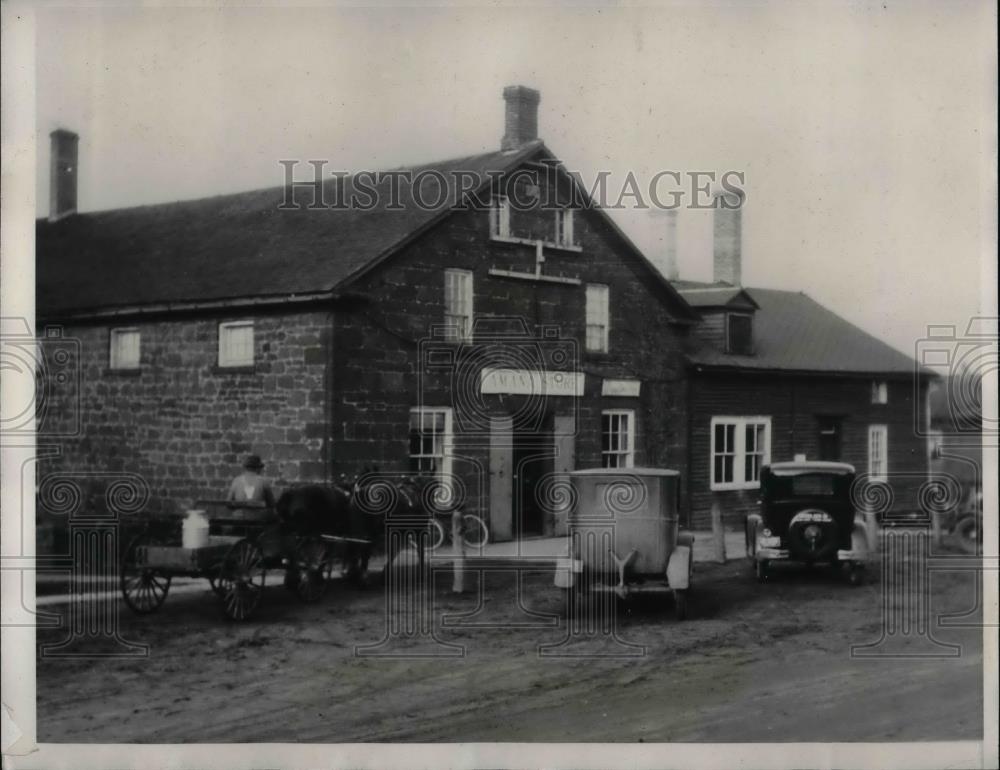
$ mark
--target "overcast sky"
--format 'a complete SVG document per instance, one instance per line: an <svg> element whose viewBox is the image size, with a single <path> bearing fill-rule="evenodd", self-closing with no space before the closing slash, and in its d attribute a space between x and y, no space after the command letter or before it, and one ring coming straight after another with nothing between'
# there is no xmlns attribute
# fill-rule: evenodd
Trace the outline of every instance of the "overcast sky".
<svg viewBox="0 0 1000 770"><path fill-rule="evenodd" d="M995 62L989 52L994 14L989 3L887 3L743 3L624 9L548 10L460 8L411 10L323 9L92 9L44 11L37 15L37 127L40 138L58 126L80 132L80 210L95 210L216 194L281 184L281 158L326 159L337 169L379 169L496 149L503 131L502 87L519 82L541 90L540 135L567 166L589 176L606 169L619 181L630 171L647 180L657 171L744 171L748 198L744 216L744 285L799 289L909 353L929 323L963 325L980 310L981 260L991 244L982 242L995 213L981 205L983 189L993 190ZM710 214L682 210L679 231L681 277L711 278ZM653 260L660 258L662 220L645 211L624 211L614 216ZM38 214L48 213L48 145L44 138L38 148Z"/></svg>

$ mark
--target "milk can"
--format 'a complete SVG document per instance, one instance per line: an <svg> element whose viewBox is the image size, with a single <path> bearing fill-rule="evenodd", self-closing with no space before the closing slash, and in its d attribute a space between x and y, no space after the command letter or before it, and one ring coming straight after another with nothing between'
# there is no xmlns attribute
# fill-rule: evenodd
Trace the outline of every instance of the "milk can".
<svg viewBox="0 0 1000 770"><path fill-rule="evenodd" d="M182 544L185 549L203 548L209 544L209 522L204 510L187 510L187 516L183 523Z"/></svg>

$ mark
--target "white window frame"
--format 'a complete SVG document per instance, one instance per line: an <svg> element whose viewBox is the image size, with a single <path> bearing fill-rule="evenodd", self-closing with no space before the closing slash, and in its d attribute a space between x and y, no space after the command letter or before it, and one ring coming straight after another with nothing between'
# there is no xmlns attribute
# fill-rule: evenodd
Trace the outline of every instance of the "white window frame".
<svg viewBox="0 0 1000 770"><path fill-rule="evenodd" d="M633 468L635 457L635 444L636 428L635 411L631 409L607 409L601 411L601 423L600 427L601 443L601 467ZM605 438L604 423L605 417L617 417L626 417L625 448L611 449L605 447ZM624 464L610 465L605 465L605 456L624 457ZM622 434L619 428L618 436L620 440Z"/></svg>
<svg viewBox="0 0 1000 770"><path fill-rule="evenodd" d="M610 287L605 284L586 284L585 291L585 351L604 353L609 352L610 312Z"/></svg>
<svg viewBox="0 0 1000 770"><path fill-rule="evenodd" d="M441 453L423 454L414 455L408 451L408 459L419 458L440 458L439 466L433 477L438 479L449 491L449 496L452 489L451 479L453 470L453 447L454 443L453 428L453 411L451 407L411 407L410 412L411 421L414 416L418 417L422 432L425 416L435 417L439 415L444 415L443 428L441 435Z"/></svg>
<svg viewBox="0 0 1000 770"><path fill-rule="evenodd" d="M884 483L888 481L888 426L884 424L871 424L868 429L868 476L870 481ZM880 457L875 456L880 453Z"/></svg>
<svg viewBox="0 0 1000 770"><path fill-rule="evenodd" d="M449 268L445 270L444 286L445 296L445 321L447 338L452 341L470 342L472 338L473 314L473 273L469 270Z"/></svg>
<svg viewBox="0 0 1000 770"><path fill-rule="evenodd" d="M141 333L138 327L122 327L111 329L109 339L109 367L113 370L135 370L141 367ZM123 359L121 340L127 335L134 335L136 340L134 359Z"/></svg>
<svg viewBox="0 0 1000 770"><path fill-rule="evenodd" d="M223 368L231 368L252 367L255 363L255 349L256 345L254 320L238 320L240 321L223 322L218 325L218 367ZM249 328L250 332L250 345L249 358L243 357L236 357L231 349L227 344L228 339L227 335L231 330Z"/></svg>
<svg viewBox="0 0 1000 770"><path fill-rule="evenodd" d="M888 388L887 381L882 380L878 381L873 380L871 384L871 404L883 405L888 403Z"/></svg>
<svg viewBox="0 0 1000 770"><path fill-rule="evenodd" d="M576 246L574 228L574 210L570 208L564 208L555 210L555 245L563 247L571 247Z"/></svg>
<svg viewBox="0 0 1000 770"><path fill-rule="evenodd" d="M746 435L748 426L764 425L763 451L751 453L761 455L760 467L771 463L771 443L772 429L770 416L756 415L758 416L715 416L710 419L710 440L709 473L710 487L711 491L758 489L760 485L759 478L755 480L746 480ZM733 480L729 482L718 482L715 477L716 441L716 429L717 425L734 425L732 451L725 454L733 455Z"/></svg>
<svg viewBox="0 0 1000 770"><path fill-rule="evenodd" d="M496 195L493 199L490 209L490 232L492 238L503 239L511 239L510 215L511 211L510 202L506 196L500 195Z"/></svg>

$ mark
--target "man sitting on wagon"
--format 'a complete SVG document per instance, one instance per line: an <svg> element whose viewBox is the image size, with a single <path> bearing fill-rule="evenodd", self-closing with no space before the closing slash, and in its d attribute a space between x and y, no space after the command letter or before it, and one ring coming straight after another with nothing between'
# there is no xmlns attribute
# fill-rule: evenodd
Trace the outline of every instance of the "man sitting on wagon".
<svg viewBox="0 0 1000 770"><path fill-rule="evenodd" d="M234 507L252 509L268 508L274 510L275 500L270 481L261 474L264 464L258 455L250 454L244 462L244 472L239 475L232 481L227 498L228 502L235 504Z"/></svg>

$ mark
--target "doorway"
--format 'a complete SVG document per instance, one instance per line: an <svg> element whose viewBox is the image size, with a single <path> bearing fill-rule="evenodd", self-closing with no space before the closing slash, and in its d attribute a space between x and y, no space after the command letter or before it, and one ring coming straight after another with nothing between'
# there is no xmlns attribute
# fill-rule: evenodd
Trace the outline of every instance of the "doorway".
<svg viewBox="0 0 1000 770"><path fill-rule="evenodd" d="M843 418L836 416L818 416L817 420L818 426L818 443L819 461L841 461L842 444Z"/></svg>
<svg viewBox="0 0 1000 770"><path fill-rule="evenodd" d="M539 425L527 430L514 429L512 447L514 521L515 537L520 538L544 535L546 528L547 502L545 485L550 482L554 467L554 455L551 417Z"/></svg>

